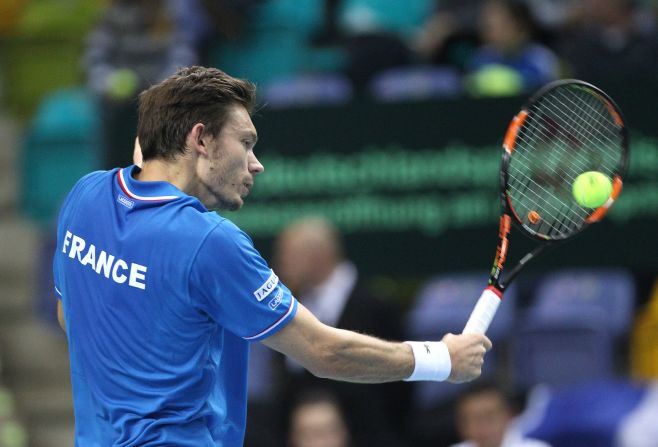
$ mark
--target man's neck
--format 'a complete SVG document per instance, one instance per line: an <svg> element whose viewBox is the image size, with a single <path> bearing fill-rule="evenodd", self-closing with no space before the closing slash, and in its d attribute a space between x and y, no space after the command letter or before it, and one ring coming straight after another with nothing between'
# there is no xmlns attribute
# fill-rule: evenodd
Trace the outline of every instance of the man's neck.
<svg viewBox="0 0 658 447"><path fill-rule="evenodd" d="M154 159L152 160L144 161L140 171L135 174L136 180L147 182L152 181L164 181L172 184L185 193L190 193L191 183L193 176L193 170L188 167L189 161L184 159L178 159L175 161L167 161L160 159Z"/></svg>

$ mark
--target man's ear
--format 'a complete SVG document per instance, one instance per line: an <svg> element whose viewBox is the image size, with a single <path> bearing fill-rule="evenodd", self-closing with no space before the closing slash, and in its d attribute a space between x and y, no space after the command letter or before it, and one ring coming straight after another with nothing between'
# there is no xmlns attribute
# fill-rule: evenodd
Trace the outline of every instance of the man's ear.
<svg viewBox="0 0 658 447"><path fill-rule="evenodd" d="M187 137L187 146L192 150L201 155L208 156L208 148L207 144L208 140L204 133L205 128L204 124L200 123L196 123L192 129L189 133Z"/></svg>
<svg viewBox="0 0 658 447"><path fill-rule="evenodd" d="M141 148L138 138L136 136L134 144L133 157L133 164L141 168L142 167L143 159Z"/></svg>

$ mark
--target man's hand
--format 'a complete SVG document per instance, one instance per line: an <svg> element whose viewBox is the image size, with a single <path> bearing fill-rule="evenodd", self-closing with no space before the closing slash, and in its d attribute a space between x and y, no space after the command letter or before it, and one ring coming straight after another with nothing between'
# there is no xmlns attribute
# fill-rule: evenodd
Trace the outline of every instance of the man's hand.
<svg viewBox="0 0 658 447"><path fill-rule="evenodd" d="M468 382L480 376L485 353L492 348L492 342L483 334L462 334L460 335L448 334L443 337L442 341L447 345L451 360L452 368L448 381L454 383Z"/></svg>

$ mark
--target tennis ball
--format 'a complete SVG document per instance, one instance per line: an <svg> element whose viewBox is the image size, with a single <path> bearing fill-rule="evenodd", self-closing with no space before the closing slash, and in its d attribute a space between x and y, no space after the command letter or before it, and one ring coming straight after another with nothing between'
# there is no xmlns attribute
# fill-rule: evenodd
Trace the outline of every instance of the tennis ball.
<svg viewBox="0 0 658 447"><path fill-rule="evenodd" d="M518 95L523 89L523 80L520 74L513 68L500 64L490 64L469 75L466 80L466 89L472 95L478 97L501 97Z"/></svg>
<svg viewBox="0 0 658 447"><path fill-rule="evenodd" d="M107 93L110 98L117 100L125 100L130 98L136 91L138 87L138 78L134 71L127 69L117 69L109 75L107 82Z"/></svg>
<svg viewBox="0 0 658 447"><path fill-rule="evenodd" d="M572 186L572 193L577 203L581 206L589 208L597 208L604 204L610 196L612 191L612 184L610 179L603 173L596 171L588 171L579 175L574 182Z"/></svg>

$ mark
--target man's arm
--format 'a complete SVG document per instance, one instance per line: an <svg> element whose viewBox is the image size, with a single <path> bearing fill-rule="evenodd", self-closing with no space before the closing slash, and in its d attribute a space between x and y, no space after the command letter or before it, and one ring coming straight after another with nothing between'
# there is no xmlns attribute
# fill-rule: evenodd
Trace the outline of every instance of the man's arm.
<svg viewBox="0 0 658 447"><path fill-rule="evenodd" d="M66 332L66 325L62 303L60 299L58 299L57 302L57 313L58 321L62 329Z"/></svg>
<svg viewBox="0 0 658 447"><path fill-rule="evenodd" d="M416 361L410 345L405 343L389 342L350 331L333 328L320 322L300 303L295 317L285 328L263 341L267 346L293 358L316 376L353 382L370 383L380 383L407 379L414 371ZM485 352L491 348L491 343L484 335L474 334L456 335L448 334L442 340L447 346L452 366L448 380L452 382L462 382L472 380L480 375Z"/></svg>

